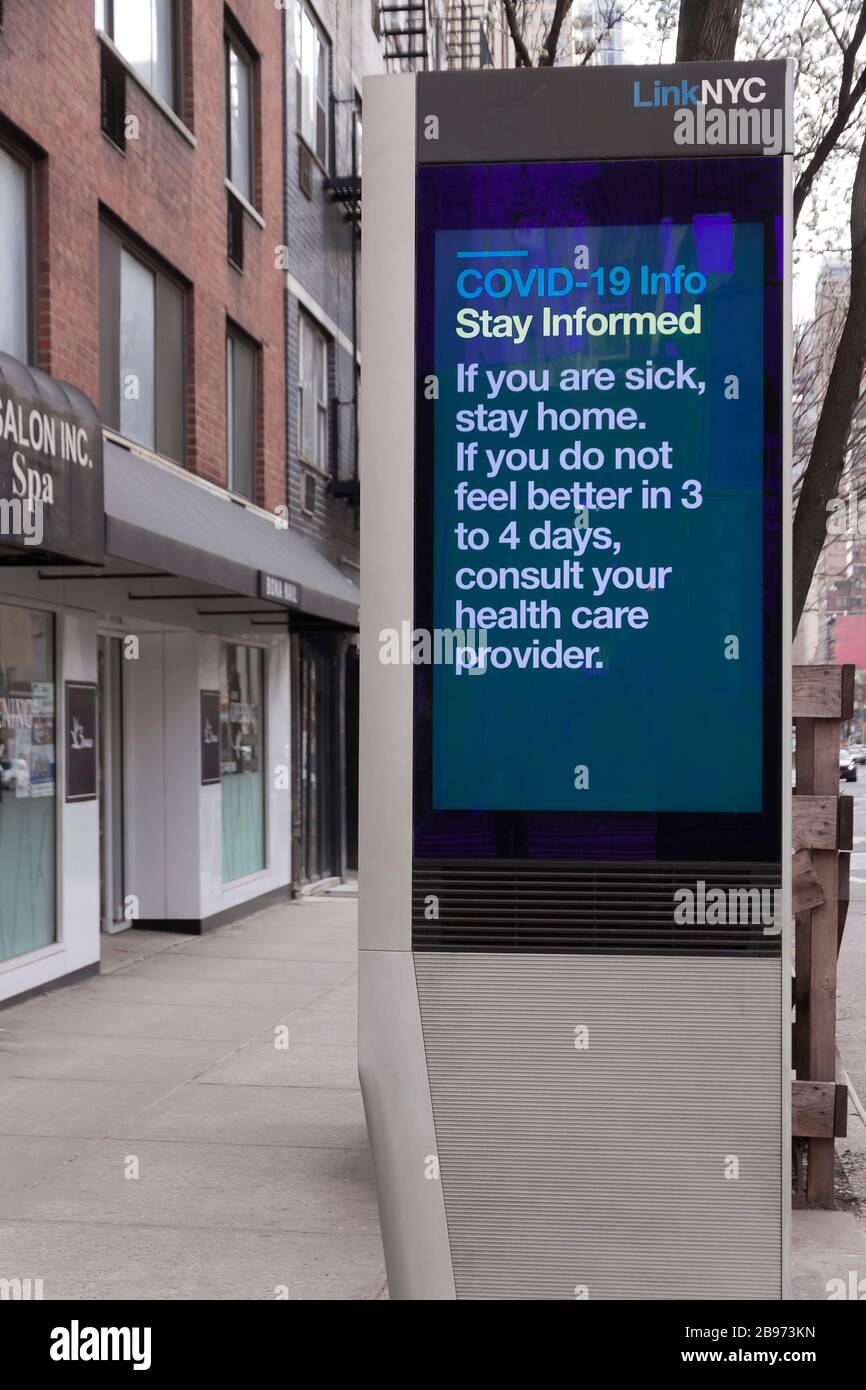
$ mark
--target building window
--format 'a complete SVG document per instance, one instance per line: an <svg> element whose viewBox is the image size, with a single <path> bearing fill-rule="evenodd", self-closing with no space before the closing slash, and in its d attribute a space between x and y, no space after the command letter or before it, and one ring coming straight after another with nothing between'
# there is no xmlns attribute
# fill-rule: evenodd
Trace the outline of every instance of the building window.
<svg viewBox="0 0 866 1390"><path fill-rule="evenodd" d="M311 517L315 516L317 496L317 481L315 475L305 471L302 478L301 501L301 508L306 515Z"/></svg>
<svg viewBox="0 0 866 1390"><path fill-rule="evenodd" d="M179 12L178 0L96 0L96 27L111 38L117 49L141 81L151 89L159 98L176 111L180 109L177 53Z"/></svg>
<svg viewBox="0 0 866 1390"><path fill-rule="evenodd" d="M301 137L323 166L328 166L328 113L330 46L328 39L305 0L297 0L295 15L295 50L297 74L297 94L298 128Z"/></svg>
<svg viewBox="0 0 866 1390"><path fill-rule="evenodd" d="M258 348L239 332L230 328L227 333L226 347L227 445L227 476L229 490L255 501L257 432Z"/></svg>
<svg viewBox="0 0 866 1390"><path fill-rule="evenodd" d="M0 145L0 349L25 362L30 361L32 308L31 301L31 195L32 173L30 166Z"/></svg>
<svg viewBox="0 0 866 1390"><path fill-rule="evenodd" d="M324 472L328 470L328 338L303 314L300 319L299 361L300 367L299 392L299 438L301 459Z"/></svg>
<svg viewBox="0 0 866 1390"><path fill-rule="evenodd" d="M254 109L254 63L251 53L232 30L227 30L225 36L226 136L227 177L234 187L250 204L254 204L254 134L255 130Z"/></svg>
<svg viewBox="0 0 866 1390"><path fill-rule="evenodd" d="M121 247L120 278L120 352L119 356L120 398L119 428L121 433L154 450L156 446L155 374L156 365L155 274L125 249Z"/></svg>
<svg viewBox="0 0 866 1390"><path fill-rule="evenodd" d="M259 648L224 642L221 646L221 683L220 710L222 826L222 878L225 883L246 877L265 868L265 834L264 723L263 695L264 681L264 652Z"/></svg>
<svg viewBox="0 0 866 1390"><path fill-rule="evenodd" d="M54 618L50 613L0 604L0 883L0 960L7 960L46 946L55 941L55 859L56 851Z"/></svg>
<svg viewBox="0 0 866 1390"><path fill-rule="evenodd" d="M185 454L185 288L141 249L127 241L123 235L103 223L100 232L100 326L101 412L105 423L132 440L182 464Z"/></svg>

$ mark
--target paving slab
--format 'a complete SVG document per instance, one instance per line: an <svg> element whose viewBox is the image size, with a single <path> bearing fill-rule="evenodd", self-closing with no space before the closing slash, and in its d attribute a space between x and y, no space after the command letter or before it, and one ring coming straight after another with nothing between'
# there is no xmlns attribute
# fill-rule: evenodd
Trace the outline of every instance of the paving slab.
<svg viewBox="0 0 866 1390"><path fill-rule="evenodd" d="M16 1271L15 1277L43 1278L45 1300L270 1300L281 1298L312 1300L375 1300L381 1296L385 1282L380 1238L376 1235L266 1233L233 1230L91 1223L0 1223L0 1245L4 1269ZM297 1321L287 1309L285 1326L287 1337L298 1332Z"/></svg>
<svg viewBox="0 0 866 1390"><path fill-rule="evenodd" d="M185 934L127 928L119 932L111 934L103 934L100 939L101 949L101 972L104 976L116 969L123 968L135 961L158 955L189 939Z"/></svg>
<svg viewBox="0 0 866 1390"><path fill-rule="evenodd" d="M114 1137L150 1139L178 1139L233 1144L246 1142L282 1146L365 1148L366 1136L360 1092L343 1088L261 1086L246 1084L192 1084L174 1092L118 1128Z"/></svg>
<svg viewBox="0 0 866 1390"><path fill-rule="evenodd" d="M100 1137L117 1128L164 1096L165 1084L122 1081L81 1081L38 1078L0 1077L0 1135Z"/></svg>
<svg viewBox="0 0 866 1390"><path fill-rule="evenodd" d="M294 940L289 934L269 930L245 936L232 936L219 934L201 939L195 949L203 954L253 959L268 958L287 960L306 960L356 964L357 952L354 944L350 939L317 942L310 940Z"/></svg>
<svg viewBox="0 0 866 1390"><path fill-rule="evenodd" d="M49 996L32 1008L3 1015L3 1025L9 1032L46 1031L104 1036L131 1041L136 1038L208 1039L240 1044L260 1035L269 1028L275 1016L271 1010L186 1005L99 998L81 994L86 987L82 985L64 990L62 999Z"/></svg>
<svg viewBox="0 0 866 1390"><path fill-rule="evenodd" d="M324 1041L301 1040L296 1034L294 1021L288 1020L288 1047L277 1047L274 1040L257 1041L232 1053L199 1075L198 1080L204 1084L227 1084L238 1083L262 1086L322 1086L356 1090L358 1085L357 1054L353 1042L337 1046Z"/></svg>
<svg viewBox="0 0 866 1390"><path fill-rule="evenodd" d="M792 1294L795 1299L827 1301L832 1295L835 1301L844 1301L852 1297L852 1291L859 1288L858 1299L866 1298L866 1230L863 1223L854 1213L843 1211L797 1210L792 1213Z"/></svg>
<svg viewBox="0 0 866 1390"><path fill-rule="evenodd" d="M211 980L185 976L181 978L152 977L138 969L114 973L91 984L81 985L78 997L82 1000L100 1002L126 1001L143 1003L178 1004L188 1007L253 1010L261 1012L266 1018L279 1017L298 1010L320 997L328 986L323 982L217 980Z"/></svg>
<svg viewBox="0 0 866 1390"><path fill-rule="evenodd" d="M220 1039L189 1039L136 1037L134 1046L118 1047L116 1037L32 1029L14 1029L0 1035L0 1076L40 1078L68 1078L85 1081L120 1080L161 1082L171 1086L205 1072L235 1048L233 1044Z"/></svg>
<svg viewBox="0 0 866 1390"><path fill-rule="evenodd" d="M95 1141L85 1136L75 1141L66 1136L0 1135L0 1172L2 1179L0 1186L0 1200L4 1197L12 1204L11 1211L15 1214L15 1204L21 1200L21 1195L48 1175L70 1162Z"/></svg>
<svg viewBox="0 0 866 1390"><path fill-rule="evenodd" d="M355 966L353 962L333 962L289 959L279 960L215 955L202 952L174 950L168 953L149 959L135 969L136 979L177 981L192 980L307 984L312 982L325 986L355 979Z"/></svg>
<svg viewBox="0 0 866 1390"><path fill-rule="evenodd" d="M98 1222L121 1224L318 1233L378 1234L378 1222L369 1155L365 1149L324 1149L266 1146L253 1152L248 1145L202 1145L174 1142L124 1142L103 1140L87 1149L58 1172L54 1171L19 1195L16 1211L0 1208L5 1216L20 1220Z"/></svg>

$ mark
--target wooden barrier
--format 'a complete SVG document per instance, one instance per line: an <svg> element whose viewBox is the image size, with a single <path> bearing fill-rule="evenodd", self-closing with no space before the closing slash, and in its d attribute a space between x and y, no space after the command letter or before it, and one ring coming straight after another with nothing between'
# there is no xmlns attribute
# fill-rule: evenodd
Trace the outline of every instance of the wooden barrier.
<svg viewBox="0 0 866 1390"><path fill-rule="evenodd" d="M836 987L837 959L847 912L849 853L853 844L853 799L839 794L839 758L841 722L853 716L854 666L795 666L793 674L793 712L796 735L796 789L793 802L795 958L792 1064L797 1076L792 1085L792 1131L796 1152L795 1204L833 1209L834 1201L835 1137L846 1134L847 1088L836 1081Z"/></svg>

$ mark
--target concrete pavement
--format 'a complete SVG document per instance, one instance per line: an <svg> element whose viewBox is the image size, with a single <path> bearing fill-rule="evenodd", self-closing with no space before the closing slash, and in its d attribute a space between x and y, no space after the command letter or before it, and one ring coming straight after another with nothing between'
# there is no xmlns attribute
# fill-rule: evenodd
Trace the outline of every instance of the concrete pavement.
<svg viewBox="0 0 866 1390"><path fill-rule="evenodd" d="M44 1299L374 1299L386 1297L384 1265L356 1069L356 901L335 895L268 909L201 938L133 930L103 940L103 975L0 1011L0 1279L41 1279ZM851 1110L848 1138L837 1145L847 1178L838 1212L794 1212L794 1298L825 1298L830 1279L866 1278L866 1235L858 1214L866 1207L866 1124ZM841 1054L861 1095L866 1094L866 900L852 902L840 966L839 1009Z"/></svg>
<svg viewBox="0 0 866 1390"><path fill-rule="evenodd" d="M0 1278L41 1279L44 1299L375 1299L383 1296L385 1278L374 1191L356 1070L356 902L315 896L290 906L272 907L201 938L132 930L104 940L102 976L0 1011Z"/></svg>

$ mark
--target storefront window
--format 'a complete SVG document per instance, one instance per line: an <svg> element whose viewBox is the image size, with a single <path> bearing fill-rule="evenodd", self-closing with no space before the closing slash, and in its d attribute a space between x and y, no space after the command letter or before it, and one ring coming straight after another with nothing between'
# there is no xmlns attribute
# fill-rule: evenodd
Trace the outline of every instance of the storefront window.
<svg viewBox="0 0 866 1390"><path fill-rule="evenodd" d="M258 648L224 643L221 654L221 746L223 881L230 882L264 869L264 795L263 652Z"/></svg>
<svg viewBox="0 0 866 1390"><path fill-rule="evenodd" d="M0 604L0 960L7 960L47 945L55 940L55 732L54 621L51 614Z"/></svg>

